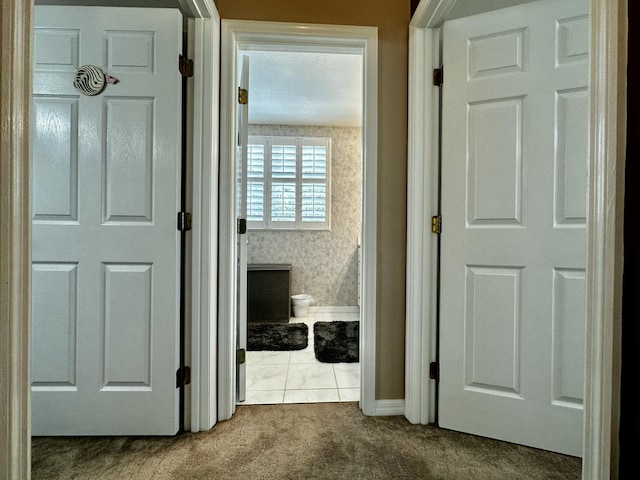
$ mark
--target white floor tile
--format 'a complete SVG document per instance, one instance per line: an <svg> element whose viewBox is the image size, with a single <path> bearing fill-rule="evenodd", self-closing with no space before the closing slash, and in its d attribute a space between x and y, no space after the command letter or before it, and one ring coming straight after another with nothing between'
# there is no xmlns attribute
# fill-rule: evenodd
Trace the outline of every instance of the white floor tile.
<svg viewBox="0 0 640 480"><path fill-rule="evenodd" d="M340 401L343 402L360 401L360 388L340 388L339 391Z"/></svg>
<svg viewBox="0 0 640 480"><path fill-rule="evenodd" d="M325 322L326 321L349 321L351 320L350 313L348 312L336 312L334 313L328 313L324 315Z"/></svg>
<svg viewBox="0 0 640 480"><path fill-rule="evenodd" d="M311 315L301 319L297 319L297 320L302 321L306 324L310 326L311 326L317 321L322 321L324 317L322 314L317 314L315 315Z"/></svg>
<svg viewBox="0 0 640 480"><path fill-rule="evenodd" d="M338 388L354 388L360 386L360 363L336 363L338 364L333 364Z"/></svg>
<svg viewBox="0 0 640 480"><path fill-rule="evenodd" d="M306 403L329 402L338 402L340 398L337 389L333 388L333 389L300 390L285 390L284 403Z"/></svg>
<svg viewBox="0 0 640 480"><path fill-rule="evenodd" d="M278 352L274 351L248 351L246 354L246 360L247 364L256 365L287 365L289 362L291 352L289 351Z"/></svg>
<svg viewBox="0 0 640 480"><path fill-rule="evenodd" d="M336 388L336 382L334 372L331 365L321 364L304 364L300 365L290 365L286 383L286 389L313 389Z"/></svg>
<svg viewBox="0 0 640 480"><path fill-rule="evenodd" d="M360 363L329 364L320 362L316 359L313 344L314 337L313 330L314 323L325 321L348 321L359 320L359 314L352 312L310 312L304 317L290 317L290 323L305 323L309 328L309 346L303 350L282 352L264 351L255 351L247 352L247 388L245 404L310 403L348 401L358 401L360 396Z"/></svg>
<svg viewBox="0 0 640 480"><path fill-rule="evenodd" d="M265 391L246 391L246 398L244 402L240 403L245 405L254 404L278 404L283 403L284 395L284 390L267 390Z"/></svg>
<svg viewBox="0 0 640 480"><path fill-rule="evenodd" d="M312 346L303 350L291 352L290 361L290 365L309 364L320 364L320 362L316 359L314 350Z"/></svg>
<svg viewBox="0 0 640 480"><path fill-rule="evenodd" d="M280 390L285 388L287 373L289 366L287 365L247 365L246 370L246 387L247 391L264 390Z"/></svg>

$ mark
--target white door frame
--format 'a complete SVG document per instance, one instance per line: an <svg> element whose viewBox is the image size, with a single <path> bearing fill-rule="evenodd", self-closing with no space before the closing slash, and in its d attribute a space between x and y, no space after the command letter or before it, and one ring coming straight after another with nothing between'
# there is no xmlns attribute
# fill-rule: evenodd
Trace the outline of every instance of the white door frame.
<svg viewBox="0 0 640 480"><path fill-rule="evenodd" d="M219 338L218 420L230 419L235 410L235 372L236 350L234 323L236 312L235 270L236 254L236 216L235 211L236 140L237 57L238 48L263 48L267 45L296 49L313 47L323 49L344 49L363 54L363 202L362 269L363 295L361 317L367 319L361 324L360 357L362 371L360 407L365 415L375 415L375 406L376 260L377 202L377 99L378 51L376 27L361 27L232 20L222 20L221 132L220 161L220 244Z"/></svg>
<svg viewBox="0 0 640 480"><path fill-rule="evenodd" d="M193 82L189 85L188 102L187 154L190 162L192 229L188 264L191 268L190 287L191 299L185 301L191 313L190 334L187 328L187 336L190 340L190 351L186 352L191 366L191 382L189 391L190 405L185 404L185 411L191 417L190 432L209 430L216 423L217 381L217 348L218 236L219 118L220 38L220 17L213 0L178 0L183 12L188 18L188 55L194 62Z"/></svg>
<svg viewBox="0 0 640 480"><path fill-rule="evenodd" d="M31 411L30 398L30 359L31 277L31 147L30 134L32 91L32 64L31 60L33 9L31 2L16 2L12 0L0 0L0 37L2 69L0 73L0 189L0 217L3 227L0 231L0 406L0 479L21 480L30 476Z"/></svg>
<svg viewBox="0 0 640 480"><path fill-rule="evenodd" d="M617 478L618 451L622 264L623 189L626 131L626 50L627 8L625 0L590 0L590 137L587 276L587 316L584 437L582 479ZM405 400L405 416L413 423L427 424L435 421L435 381L429 379L428 366L436 357L436 312L437 244L435 236L428 234L430 217L438 212L439 91L431 82L432 70L440 66L440 28L459 0L422 0L411 20L409 54L409 124L407 286Z"/></svg>
<svg viewBox="0 0 640 480"><path fill-rule="evenodd" d="M0 465L0 478L27 480L30 475L30 420L31 226L31 153L30 128L32 81L32 28L33 1L0 0L0 32L3 66L0 84L2 121L1 148L2 191L7 192L0 204L0 217L4 226L0 240L2 262L0 272L1 300L0 336L3 340L0 350L0 403L10 407L0 409L0 458L10 460ZM192 253L191 300L186 302L192 311L190 364L192 368L191 399L184 409L191 414L191 430L196 431L209 429L216 423L216 366L217 236L218 118L219 38L220 17L212 0L177 0L183 12L190 20L193 58L196 64L190 101L192 105L188 141L192 164L193 208Z"/></svg>

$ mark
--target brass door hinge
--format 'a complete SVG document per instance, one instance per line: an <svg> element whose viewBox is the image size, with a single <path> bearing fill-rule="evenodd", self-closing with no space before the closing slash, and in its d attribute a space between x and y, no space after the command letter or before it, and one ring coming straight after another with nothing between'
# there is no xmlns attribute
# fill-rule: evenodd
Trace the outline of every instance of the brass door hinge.
<svg viewBox="0 0 640 480"><path fill-rule="evenodd" d="M442 230L442 217L439 215L432 217L432 233L436 234L440 234Z"/></svg>
<svg viewBox="0 0 640 480"><path fill-rule="evenodd" d="M248 103L248 90L238 87L238 100L239 104L243 105L247 105Z"/></svg>

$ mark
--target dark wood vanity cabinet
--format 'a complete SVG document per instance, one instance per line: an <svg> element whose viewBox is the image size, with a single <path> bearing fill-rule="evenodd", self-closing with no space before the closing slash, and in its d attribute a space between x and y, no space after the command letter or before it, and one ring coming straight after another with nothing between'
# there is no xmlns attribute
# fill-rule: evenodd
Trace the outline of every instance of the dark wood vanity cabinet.
<svg viewBox="0 0 640 480"><path fill-rule="evenodd" d="M248 264L247 269L247 321L256 323L265 322L288 323L291 316L290 264Z"/></svg>

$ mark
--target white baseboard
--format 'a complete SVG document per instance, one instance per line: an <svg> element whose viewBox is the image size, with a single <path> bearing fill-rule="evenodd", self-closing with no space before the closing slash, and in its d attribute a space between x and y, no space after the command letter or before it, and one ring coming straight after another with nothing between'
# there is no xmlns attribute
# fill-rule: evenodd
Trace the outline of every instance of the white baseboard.
<svg viewBox="0 0 640 480"><path fill-rule="evenodd" d="M308 313L359 313L360 309L358 306L309 306Z"/></svg>
<svg viewBox="0 0 640 480"><path fill-rule="evenodd" d="M404 415L405 411L405 403L404 399L398 399L394 400L375 400L375 411L374 416L391 416Z"/></svg>

